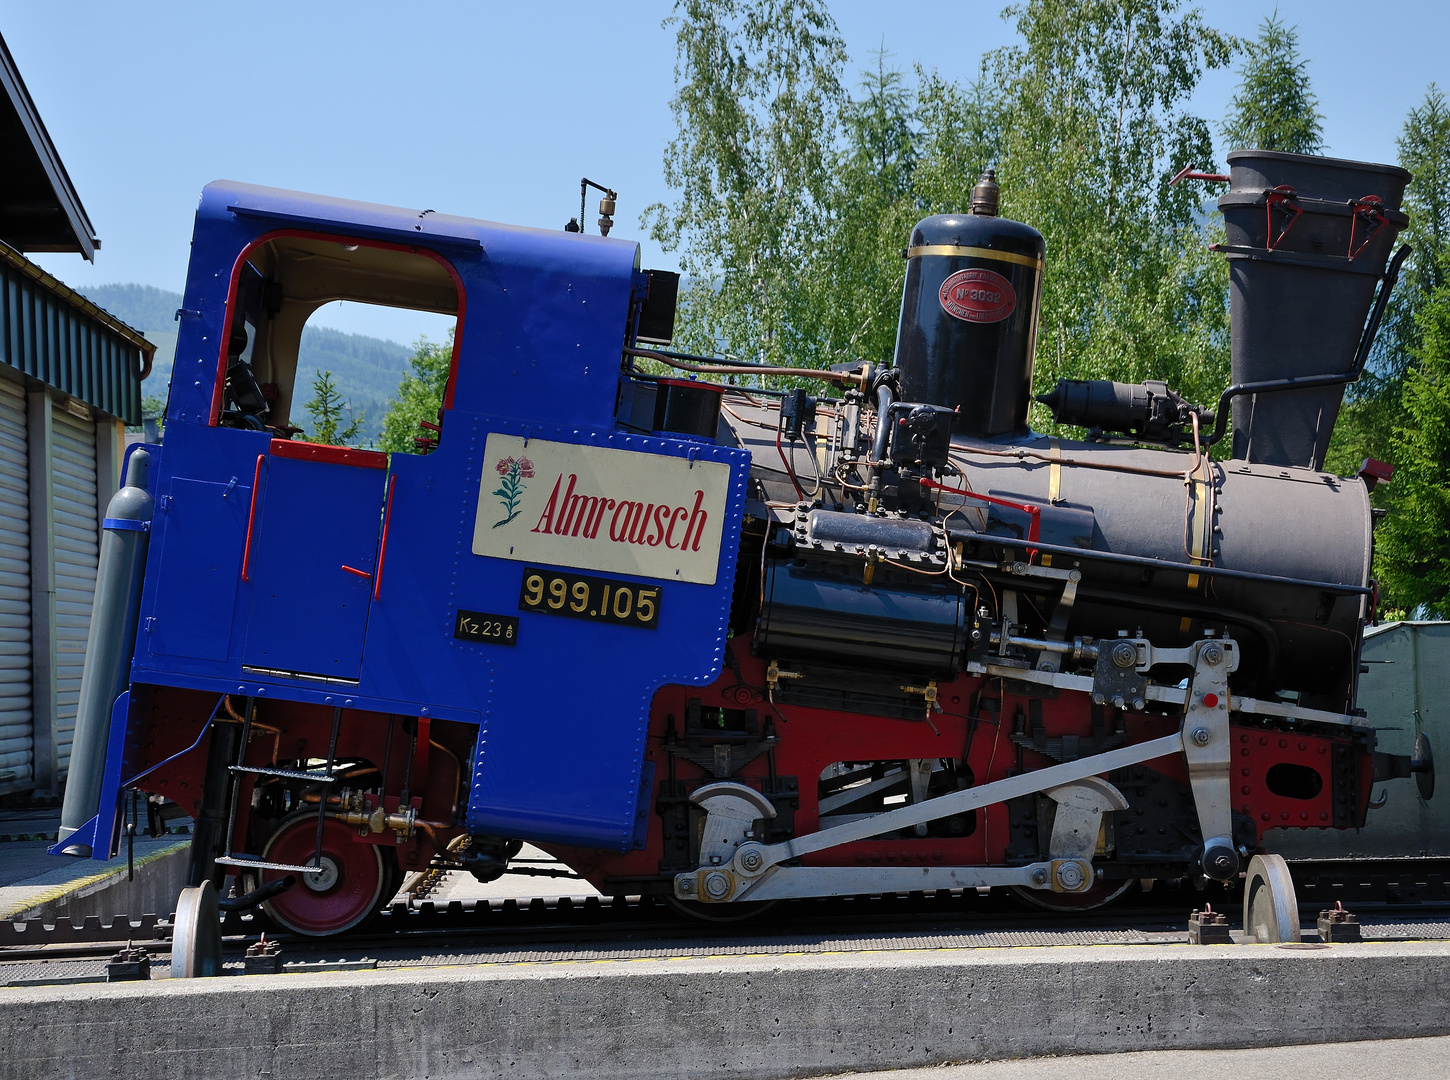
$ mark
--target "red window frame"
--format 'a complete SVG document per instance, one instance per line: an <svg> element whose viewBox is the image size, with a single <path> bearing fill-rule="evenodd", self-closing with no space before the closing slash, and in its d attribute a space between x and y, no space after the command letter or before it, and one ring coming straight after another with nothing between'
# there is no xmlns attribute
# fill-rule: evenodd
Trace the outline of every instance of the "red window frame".
<svg viewBox="0 0 1450 1080"><path fill-rule="evenodd" d="M227 314L220 339L217 375L212 398L210 426L218 426L222 409L227 360L227 349L236 312L236 301L242 270L253 251L272 240L293 237L361 246L420 255L430 258L444 268L454 283L458 298L457 319L449 372L444 394L443 409L452 409L463 332L467 295L462 278L450 261L430 248L349 236L345 234L296 229L279 229L262 234L247 244L238 255L231 273L227 299Z"/></svg>

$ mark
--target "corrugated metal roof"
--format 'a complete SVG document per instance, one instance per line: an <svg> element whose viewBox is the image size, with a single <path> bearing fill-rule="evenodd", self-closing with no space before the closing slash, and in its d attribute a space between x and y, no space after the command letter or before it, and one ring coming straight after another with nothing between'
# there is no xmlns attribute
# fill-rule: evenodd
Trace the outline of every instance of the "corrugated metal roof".
<svg viewBox="0 0 1450 1080"><path fill-rule="evenodd" d="M149 372L156 346L134 330L40 268L7 244L0 242L0 361L132 425L141 423L141 381Z"/></svg>

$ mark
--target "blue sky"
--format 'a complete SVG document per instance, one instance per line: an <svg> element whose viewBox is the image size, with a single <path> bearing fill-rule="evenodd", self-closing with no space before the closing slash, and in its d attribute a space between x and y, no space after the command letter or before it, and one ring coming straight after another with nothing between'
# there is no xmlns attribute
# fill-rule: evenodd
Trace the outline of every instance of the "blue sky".
<svg viewBox="0 0 1450 1080"><path fill-rule="evenodd" d="M4 36L105 246L91 266L76 256L40 256L38 262L73 286L132 281L181 290L197 193L212 178L232 179L556 229L578 211L578 180L585 174L620 192L616 234L642 239L647 266L675 267L675 260L643 236L638 217L645 206L672 196L662 181L661 154L672 135L673 32L661 27L669 2L386 3L250 0L245 4L0 0L0 33ZM1298 30L1332 155L1376 161L1394 161L1394 137L1433 79L1450 90L1450 3L1426 0L1218 0L1200 6L1211 26L1248 37L1273 9ZM883 43L903 69L918 63L964 82L975 76L982 53L1015 39L995 2L830 0L855 68ZM438 325L430 316L351 310L319 312L318 321L407 342ZM1199 113L1217 123L1234 88L1234 74L1216 71L1204 81L1196 100Z"/></svg>

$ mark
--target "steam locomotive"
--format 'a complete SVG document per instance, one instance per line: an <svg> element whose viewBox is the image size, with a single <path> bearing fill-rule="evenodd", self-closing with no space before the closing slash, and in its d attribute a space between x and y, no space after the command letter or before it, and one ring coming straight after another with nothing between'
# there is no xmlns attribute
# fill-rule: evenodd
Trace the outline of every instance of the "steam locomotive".
<svg viewBox="0 0 1450 1080"><path fill-rule="evenodd" d="M1043 401L1086 439L1044 437L1027 428L1045 243L1032 227L999 217L997 184L984 174L966 213L928 217L910 235L895 363L797 371L670 351L678 276L640 269L638 245L220 182L201 194L163 443L134 449L105 523L102 567L59 853L108 857L117 850L127 791L196 819L177 940L204 940L223 886L298 934L331 935L365 923L409 872L446 864L496 879L526 841L548 850L606 894L653 895L702 918L734 918L788 898L1002 887L1050 909L1081 910L1109 902L1142 878L1249 879L1256 923L1282 912L1285 875L1262 839L1269 828L1357 828L1378 778L1434 779L1427 742L1411 757L1381 754L1355 699L1362 628L1373 616L1371 487L1383 473L1338 477L1322 470L1342 390L1361 370L1402 255L1387 269L1407 173L1392 167L1261 152L1236 152L1226 196L1235 382L1211 411L1158 384L1062 381ZM318 305L341 298L457 315L444 405L413 455L316 444L297 438L299 332ZM1233 410L1232 456L1213 457Z"/></svg>

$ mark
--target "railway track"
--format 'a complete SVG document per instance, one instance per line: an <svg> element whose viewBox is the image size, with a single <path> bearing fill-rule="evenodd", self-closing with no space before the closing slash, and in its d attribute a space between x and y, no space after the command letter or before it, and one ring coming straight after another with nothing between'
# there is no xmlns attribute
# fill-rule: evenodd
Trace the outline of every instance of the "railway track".
<svg viewBox="0 0 1450 1080"><path fill-rule="evenodd" d="M1209 903L1236 922L1241 899L1236 889L1215 886L1208 891L1160 884L1149 892L1135 892L1107 908L1073 914L1032 909L1002 892L957 891L787 902L754 920L724 924L691 920L654 897L563 897L394 904L359 931L324 940L267 932L281 947L286 970L320 970L331 967L591 961L661 956L991 947L1064 944L1161 944L1185 941L1188 911ZM1317 910L1340 901L1360 915L1366 940L1450 939L1450 897L1443 864L1426 860L1407 870L1407 863L1320 864L1297 873L1302 922L1313 927ZM151 953L158 968L169 965L170 921L152 914L137 920L118 915L109 922L93 917L82 924L0 924L0 983L44 981L48 972L63 981L96 975L119 946L129 942ZM244 950L261 938L265 923L255 916L229 913L222 926L227 964L239 970Z"/></svg>

